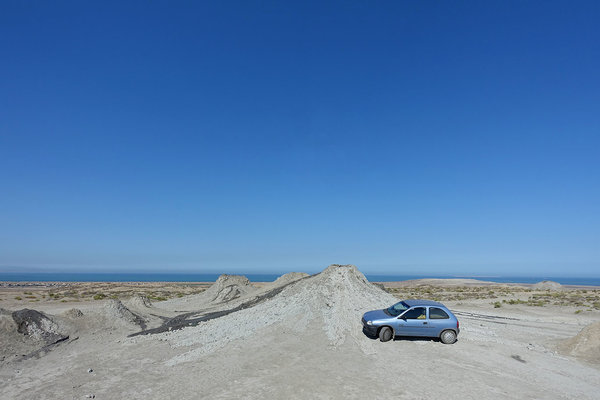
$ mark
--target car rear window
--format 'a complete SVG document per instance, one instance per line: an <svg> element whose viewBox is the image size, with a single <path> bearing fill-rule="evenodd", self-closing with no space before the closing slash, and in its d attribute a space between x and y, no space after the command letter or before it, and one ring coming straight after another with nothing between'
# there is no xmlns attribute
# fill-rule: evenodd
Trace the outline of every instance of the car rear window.
<svg viewBox="0 0 600 400"><path fill-rule="evenodd" d="M431 307L429 310L430 319L448 319L449 315L443 310L439 308Z"/></svg>

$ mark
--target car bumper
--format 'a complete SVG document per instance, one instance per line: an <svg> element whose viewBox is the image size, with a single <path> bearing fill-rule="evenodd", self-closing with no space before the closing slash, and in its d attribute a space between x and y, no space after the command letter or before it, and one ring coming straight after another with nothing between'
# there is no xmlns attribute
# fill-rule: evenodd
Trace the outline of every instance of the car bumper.
<svg viewBox="0 0 600 400"><path fill-rule="evenodd" d="M373 325L363 325L363 333L364 333L369 336L376 336L377 334L378 327Z"/></svg>

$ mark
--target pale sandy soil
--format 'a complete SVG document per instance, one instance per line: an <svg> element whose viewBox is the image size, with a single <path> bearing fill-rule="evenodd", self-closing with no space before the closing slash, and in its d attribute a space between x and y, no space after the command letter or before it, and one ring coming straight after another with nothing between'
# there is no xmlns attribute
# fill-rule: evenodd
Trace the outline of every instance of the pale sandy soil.
<svg viewBox="0 0 600 400"><path fill-rule="evenodd" d="M90 284L69 291L110 293L101 301L89 296L49 298L48 292L57 288L1 288L0 307L10 311L27 308L44 311L69 338L29 358L22 356L38 349L43 344L15 331L9 312L1 314L0 398L5 399L82 399L92 395L97 399L233 399L341 399L370 397L409 399L447 398L452 399L597 399L600 392L600 364L574 356L559 346L591 323L600 321L600 312L594 305L600 298L599 289L535 290L528 286L453 281L385 283L391 294L371 284L353 267L337 266L311 277L296 275L276 283L248 284L236 278L225 278L204 292L209 285L112 284L100 287ZM458 342L450 346L430 339L400 339L385 343L367 337L361 332L361 314L407 297L436 298L456 312L462 326ZM145 297L131 297L131 291L170 300L149 302ZM152 334L127 337L142 330L140 320ZM109 298L111 294L122 299L122 305ZM31 302L23 296L35 296L39 301ZM83 315L68 310L80 309Z"/></svg>

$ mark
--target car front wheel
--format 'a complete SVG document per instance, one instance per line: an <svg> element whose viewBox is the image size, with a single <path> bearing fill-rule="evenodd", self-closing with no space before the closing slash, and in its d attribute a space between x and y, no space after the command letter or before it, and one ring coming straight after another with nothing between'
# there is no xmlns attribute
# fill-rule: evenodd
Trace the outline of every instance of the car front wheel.
<svg viewBox="0 0 600 400"><path fill-rule="evenodd" d="M383 327L379 332L379 338L381 342L386 342L392 339L393 333L390 327Z"/></svg>
<svg viewBox="0 0 600 400"><path fill-rule="evenodd" d="M441 333L440 337L441 341L445 344L452 344L456 342L457 338L457 337L456 333L452 330L446 330Z"/></svg>

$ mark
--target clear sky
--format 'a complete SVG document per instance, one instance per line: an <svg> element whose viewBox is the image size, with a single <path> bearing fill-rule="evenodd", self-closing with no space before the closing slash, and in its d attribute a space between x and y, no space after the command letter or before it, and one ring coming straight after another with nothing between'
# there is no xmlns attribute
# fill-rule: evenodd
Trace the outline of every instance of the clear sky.
<svg viewBox="0 0 600 400"><path fill-rule="evenodd" d="M0 271L119 271L260 272L317 271L332 263L355 263L364 273L600 276L600 1L294 1L95 1L0 1Z"/></svg>

